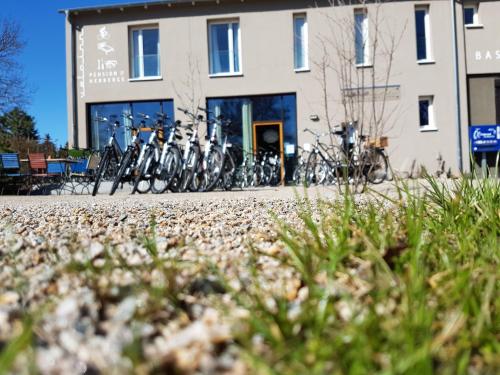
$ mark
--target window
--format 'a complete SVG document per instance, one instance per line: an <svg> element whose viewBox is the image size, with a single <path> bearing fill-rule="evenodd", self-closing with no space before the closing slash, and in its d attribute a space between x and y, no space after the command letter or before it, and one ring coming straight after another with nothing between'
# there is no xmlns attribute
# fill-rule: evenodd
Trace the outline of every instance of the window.
<svg viewBox="0 0 500 375"><path fill-rule="evenodd" d="M131 59L132 73L131 78L139 79L143 78L160 77L159 31L157 27L149 27L151 28L131 29L131 40L132 54Z"/></svg>
<svg viewBox="0 0 500 375"><path fill-rule="evenodd" d="M135 116L133 121L140 121L139 113L150 115L150 119L146 125L148 127L153 126L158 113L164 113L173 121L175 116L173 100L158 100L156 101L144 101L111 103L100 103L88 105L89 123L91 148L103 151L107 144L110 135L108 126L98 120L103 117L109 118L115 116L122 121L122 125L117 129L116 134L117 141L123 151L131 141L131 132L129 127L133 125L131 120L126 117L129 115ZM141 139L147 141L149 134L146 132L140 132Z"/></svg>
<svg viewBox="0 0 500 375"><path fill-rule="evenodd" d="M434 117L433 100L433 96L424 96L419 98L419 120L420 130L424 131L425 130L435 130L436 128Z"/></svg>
<svg viewBox="0 0 500 375"><path fill-rule="evenodd" d="M240 60L241 52L240 48L241 42L240 28L238 22L211 22L209 25L209 48L210 70L210 75L232 75L241 73L241 65Z"/></svg>
<svg viewBox="0 0 500 375"><path fill-rule="evenodd" d="M415 10L416 36L417 54L417 61L428 61L432 60L431 54L430 29L429 7L417 7Z"/></svg>
<svg viewBox="0 0 500 375"><path fill-rule="evenodd" d="M478 12L478 5L476 4L470 4L468 5L464 5L463 11L464 15L464 23L466 27L469 26L480 26Z"/></svg>
<svg viewBox="0 0 500 375"><path fill-rule="evenodd" d="M309 70L308 55L308 31L307 18L305 14L299 15L294 15L294 66L295 70Z"/></svg>
<svg viewBox="0 0 500 375"><path fill-rule="evenodd" d="M253 127L253 122L263 122L278 121L283 123L283 143L285 163L285 170L287 181L292 180L292 173L296 166L297 132L297 107L295 94L279 94L275 95L222 98L207 98L207 107L212 113L210 118L221 115L232 120L229 130L229 140L232 144L241 146L242 149L248 153L253 154L254 150ZM241 163L243 154L242 152L236 152L237 163Z"/></svg>
<svg viewBox="0 0 500 375"><path fill-rule="evenodd" d="M355 41L355 52L356 64L361 66L369 64L368 45L368 19L366 9L360 10L355 10L354 17L355 25L354 29Z"/></svg>

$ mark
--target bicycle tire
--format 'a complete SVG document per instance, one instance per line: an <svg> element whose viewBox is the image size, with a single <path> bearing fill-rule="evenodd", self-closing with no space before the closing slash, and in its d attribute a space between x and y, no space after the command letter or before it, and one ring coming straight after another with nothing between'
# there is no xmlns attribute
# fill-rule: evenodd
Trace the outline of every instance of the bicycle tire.
<svg viewBox="0 0 500 375"><path fill-rule="evenodd" d="M359 194L364 192L367 184L367 169L366 157L360 152L356 153L352 152L349 163L350 168L349 169L348 184L349 190L351 194Z"/></svg>
<svg viewBox="0 0 500 375"><path fill-rule="evenodd" d="M224 190L228 191L232 190L234 183L234 175L236 167L234 160L229 151L228 150L224 158L223 169L222 182L222 186Z"/></svg>
<svg viewBox="0 0 500 375"><path fill-rule="evenodd" d="M99 188L104 176L104 174L109 164L111 155L109 150L107 149L104 153L103 157L102 157L98 167L92 193L92 196L96 196L98 192Z"/></svg>
<svg viewBox="0 0 500 375"><path fill-rule="evenodd" d="M311 152L308 158L308 160L306 166L304 180L304 185L308 188L311 184L316 183L316 172L317 162L318 156L316 152Z"/></svg>
<svg viewBox="0 0 500 375"><path fill-rule="evenodd" d="M262 185L263 173L263 169L261 165L259 164L255 164L254 167L252 178L252 183L254 187L260 186Z"/></svg>
<svg viewBox="0 0 500 375"><path fill-rule="evenodd" d="M318 169L317 184L320 185L325 185L328 181L328 177L331 172L328 163L323 160L319 163Z"/></svg>
<svg viewBox="0 0 500 375"><path fill-rule="evenodd" d="M295 168L293 173L292 176L292 181L295 186L298 186L302 184L303 180L303 174L304 166L302 163Z"/></svg>
<svg viewBox="0 0 500 375"><path fill-rule="evenodd" d="M225 158L222 151L220 147L217 146L212 148L207 156L206 163L206 178L207 178L205 190L210 191L214 190L221 177L224 166Z"/></svg>
<svg viewBox="0 0 500 375"><path fill-rule="evenodd" d="M370 152L370 167L367 176L368 182L376 185L381 183L387 179L388 173L388 161L386 156L384 152L379 149L375 149ZM378 175L375 174L377 170L377 166L382 167L382 174Z"/></svg>
<svg viewBox="0 0 500 375"><path fill-rule="evenodd" d="M185 192L189 190L195 173L198 167L199 157L199 150L192 147L190 150L185 162L187 167L182 171L180 189L181 192Z"/></svg>
<svg viewBox="0 0 500 375"><path fill-rule="evenodd" d="M146 167L150 166L152 162L152 160L150 161L148 160L153 158L154 156L152 147L148 147L145 152L143 160L138 169L138 173L134 180L133 188L132 190L132 194L135 194L137 192L140 194L144 194L148 192L150 189L150 183L148 188L146 189L139 188L139 184L145 179L143 178L146 174Z"/></svg>
<svg viewBox="0 0 500 375"><path fill-rule="evenodd" d="M154 183L156 179L152 181L151 188L152 193L157 194L161 194L168 190L172 185L176 177L177 179L178 172L181 167L181 157L179 149L174 146L169 148L165 157L165 161L160 174L164 179L164 184L161 189L157 189Z"/></svg>
<svg viewBox="0 0 500 375"><path fill-rule="evenodd" d="M113 195L116 191L119 185L122 180L125 173L131 161L133 153L133 150L129 148L124 155L121 161L120 162L120 166L118 170L117 174L115 177L111 188L110 195Z"/></svg>
<svg viewBox="0 0 500 375"><path fill-rule="evenodd" d="M270 165L266 164L262 167L263 172L262 183L265 186L270 186L271 184L271 180L273 176L273 169Z"/></svg>

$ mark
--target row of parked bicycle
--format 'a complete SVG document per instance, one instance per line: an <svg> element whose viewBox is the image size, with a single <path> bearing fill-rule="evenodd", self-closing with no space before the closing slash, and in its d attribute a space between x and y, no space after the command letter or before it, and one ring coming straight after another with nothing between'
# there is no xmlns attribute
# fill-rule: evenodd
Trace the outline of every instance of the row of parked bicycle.
<svg viewBox="0 0 500 375"><path fill-rule="evenodd" d="M209 191L219 188L229 190L235 187L240 188L284 184L285 175L284 156L277 152L246 153L240 146L230 144L228 128L231 122L200 107L207 117L178 108L193 121L184 125L180 121L172 122L162 113L158 113L153 128L146 127L149 116L139 113L140 123L126 128L131 132L132 140L125 150L121 149L116 137L117 130L121 125L117 117L98 119L109 127L110 137L106 146L100 154L94 153L86 160L59 159L46 161L43 155L28 155L29 173L21 173L20 160L18 154L2 154L0 158L0 174L3 192L8 183L18 184L18 192L23 185L28 187L28 193L37 187L55 186L58 192L65 190L75 193L86 191L96 195L103 181L112 181L111 194L126 183L132 184L132 192L146 193L150 191L157 194L166 192ZM388 139L384 137L373 140L358 134L357 124L349 123L331 132L322 133L309 129L303 130L313 135L314 143L303 145L296 160L287 159L287 165L294 165L289 181L297 185L336 185L340 188L345 186L357 192L362 191L367 183L378 184L389 178L388 160L385 150ZM198 130L201 123L208 124L210 135L202 151ZM144 143L140 134L143 130L150 133L148 141ZM182 145L182 128L187 138ZM132 116L127 116L127 120L134 120ZM323 140L328 137L328 144Z"/></svg>
<svg viewBox="0 0 500 375"><path fill-rule="evenodd" d="M146 121L150 120L149 115L139 114L140 121L138 125L127 127L132 136L131 142L123 152L116 138L116 129L121 126L116 116L97 119L110 127L110 138L102 154L96 174L92 194L96 196L103 180L112 180L111 194L115 193L117 189L125 183L132 183L132 193L149 193L161 194L169 190L174 192L197 191L210 191L218 188L229 190L236 186L242 188L250 186L276 185L282 182L285 174L279 153L263 152L255 155L246 153L238 146L234 146L229 142L227 129L231 122L222 116L215 116L209 111L203 108L199 108L206 116L195 114L185 109L177 108L192 120L184 125L179 121L172 122L165 114L159 112L153 128L146 128ZM199 127L203 122L210 127L210 136L203 150L200 142ZM149 141L142 143L140 135L140 131L150 131ZM184 138L180 129L184 129L187 140L182 146L179 142ZM241 161L237 165L236 151L240 152ZM127 119L134 121L133 117L129 115Z"/></svg>
<svg viewBox="0 0 500 375"><path fill-rule="evenodd" d="M92 194L97 195L102 181L107 180L112 181L111 195L125 183L132 183L132 193L146 193L150 191L156 194L167 192L210 191L218 188L229 190L236 186L242 188L252 186L277 185L283 182L286 175L282 156L277 152L246 153L242 148L230 143L227 130L232 121L216 115L203 108L197 108L207 116L192 113L187 109L177 108L191 119L190 123L184 125L179 121L173 122L162 113L158 113L154 126L150 128L146 128L146 121L150 120L149 116L139 113L140 123L126 128L131 132L132 140L123 152L116 139L116 129L121 126L116 116L98 119L110 127L110 138L104 150L96 172ZM308 129L303 130L311 133L315 140L314 144L306 144L296 161L291 180L297 185L326 184L346 185L357 191L364 189L367 183L379 184L388 177L388 161L384 148L387 144L387 138L381 138L374 141L358 135L356 124L350 123L332 132L321 133ZM199 127L204 122L210 130L209 138L203 149L200 144ZM329 136L337 138L337 145L323 143L322 138ZM140 133L143 129L150 132L149 140L142 143ZM182 146L180 142L183 138L181 129L185 130L186 141ZM126 118L133 122L134 118L130 115Z"/></svg>
<svg viewBox="0 0 500 375"><path fill-rule="evenodd" d="M347 187L356 192L363 191L368 183L379 184L389 178L389 163L385 148L388 144L387 137L371 139L358 133L357 125L353 122L342 126L331 132L320 133L310 129L303 130L312 134L315 140L313 144L305 144L303 148L299 148L300 152L293 175L294 184L308 186L313 184L320 185L336 185L340 188ZM321 141L324 137L329 137L329 144Z"/></svg>

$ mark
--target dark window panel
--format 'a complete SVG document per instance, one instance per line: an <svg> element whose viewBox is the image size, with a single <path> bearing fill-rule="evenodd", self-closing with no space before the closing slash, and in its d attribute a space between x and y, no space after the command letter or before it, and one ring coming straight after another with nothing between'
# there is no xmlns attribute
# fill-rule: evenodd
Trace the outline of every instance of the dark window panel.
<svg viewBox="0 0 500 375"><path fill-rule="evenodd" d="M464 8L464 23L467 25L474 24L474 9L472 8Z"/></svg>
<svg viewBox="0 0 500 375"><path fill-rule="evenodd" d="M428 58L427 54L426 37L425 22L426 10L420 9L415 11L416 32L417 54L417 60L424 60Z"/></svg>

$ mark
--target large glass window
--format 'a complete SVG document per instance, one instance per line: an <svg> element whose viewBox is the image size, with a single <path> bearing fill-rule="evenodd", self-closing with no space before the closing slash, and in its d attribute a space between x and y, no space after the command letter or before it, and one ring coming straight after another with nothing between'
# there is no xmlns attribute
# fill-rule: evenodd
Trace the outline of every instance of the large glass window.
<svg viewBox="0 0 500 375"><path fill-rule="evenodd" d="M306 70L309 68L308 57L308 30L307 19L305 14L294 15L294 66L295 70Z"/></svg>
<svg viewBox="0 0 500 375"><path fill-rule="evenodd" d="M141 78L160 77L160 62L159 31L157 27L150 27L152 28L131 29L131 39L132 55L131 53L132 78Z"/></svg>
<svg viewBox="0 0 500 375"><path fill-rule="evenodd" d="M355 56L357 65L365 65L369 63L368 60L369 59L368 54L369 49L368 46L368 19L367 14L365 9L360 10L356 10L354 14L355 28L354 27L355 43Z"/></svg>
<svg viewBox="0 0 500 375"><path fill-rule="evenodd" d="M241 38L240 31L239 22L211 22L209 25L209 48L210 70L210 75L237 74L241 73L240 54L241 56L240 43Z"/></svg>
<svg viewBox="0 0 500 375"><path fill-rule="evenodd" d="M291 179L294 167L297 145L297 127L296 98L295 94L285 94L283 95L253 96L249 97L225 98L216 98L207 100L207 107L216 115L222 115L226 118L232 120L232 125L226 131L232 144L240 146L234 148L235 151L243 149L246 153L254 153L253 127L255 122L270 122L275 121L283 123L283 140L286 178ZM242 154L240 150L237 154L240 163Z"/></svg>
<svg viewBox="0 0 500 375"><path fill-rule="evenodd" d="M156 120L158 113L164 113L174 122L174 104L172 100L162 100L160 101L126 102L116 103L102 103L89 105L90 144L92 149L102 150L105 148L111 135L111 130L107 122L99 121L103 118L120 120L121 125L118 129L116 135L117 141L123 150L131 141L131 132L127 127L134 124L139 126L141 119L140 114L148 115L150 119L146 122L146 126L152 126ZM149 137L149 133L143 132L140 138L146 141ZM128 115L132 115L134 119L132 124L130 120L125 117Z"/></svg>
<svg viewBox="0 0 500 375"><path fill-rule="evenodd" d="M431 60L430 37L430 30L429 7L417 7L415 10L416 39L417 53L417 60L422 61Z"/></svg>

